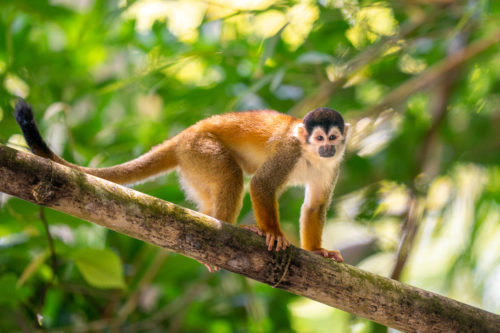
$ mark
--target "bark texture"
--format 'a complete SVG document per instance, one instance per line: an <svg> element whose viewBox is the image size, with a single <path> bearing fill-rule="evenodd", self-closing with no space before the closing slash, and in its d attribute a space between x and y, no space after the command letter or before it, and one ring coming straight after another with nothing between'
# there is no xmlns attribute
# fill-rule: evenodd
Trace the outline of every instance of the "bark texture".
<svg viewBox="0 0 500 333"><path fill-rule="evenodd" d="M251 232L133 190L77 171L31 154L18 151L0 144L0 191L34 203L52 208L106 227L110 229L248 277L295 294L303 296L406 332L500 332L500 316L439 295L361 270L349 265L335 262L292 246L285 251L268 252L263 239Z"/></svg>

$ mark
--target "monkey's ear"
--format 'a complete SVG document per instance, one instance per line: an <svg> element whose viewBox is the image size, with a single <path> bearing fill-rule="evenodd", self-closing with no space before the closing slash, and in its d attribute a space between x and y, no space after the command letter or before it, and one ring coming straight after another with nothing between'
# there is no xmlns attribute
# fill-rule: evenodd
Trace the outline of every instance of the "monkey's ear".
<svg viewBox="0 0 500 333"><path fill-rule="evenodd" d="M297 136L302 143L306 143L307 141L308 134L306 129L302 123L298 125L296 129L297 133L296 131Z"/></svg>
<svg viewBox="0 0 500 333"><path fill-rule="evenodd" d="M350 134L351 130L351 124L349 123L345 123L344 126L344 138L346 142L349 138L351 133Z"/></svg>

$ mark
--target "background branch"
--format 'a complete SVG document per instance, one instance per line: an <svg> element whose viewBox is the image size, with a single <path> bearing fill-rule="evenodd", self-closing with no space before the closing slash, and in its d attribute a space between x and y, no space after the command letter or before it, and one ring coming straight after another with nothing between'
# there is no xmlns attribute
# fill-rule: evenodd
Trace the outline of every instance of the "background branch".
<svg viewBox="0 0 500 333"><path fill-rule="evenodd" d="M382 101L373 106L364 112L359 118L376 116L388 108L395 107L404 101L410 96L415 93L422 90L431 88L442 80L448 75L450 75L462 65L466 62L486 51L491 47L497 45L500 41L500 28L488 36L472 43L459 52L454 52L440 62L424 71L420 74L408 80L399 86L384 97Z"/></svg>

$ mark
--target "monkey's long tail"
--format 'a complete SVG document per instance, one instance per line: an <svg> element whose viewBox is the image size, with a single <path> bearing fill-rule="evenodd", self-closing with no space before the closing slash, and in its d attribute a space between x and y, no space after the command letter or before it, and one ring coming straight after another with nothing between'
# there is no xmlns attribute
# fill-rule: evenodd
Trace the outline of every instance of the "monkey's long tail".
<svg viewBox="0 0 500 333"><path fill-rule="evenodd" d="M42 137L35 122L32 109L30 105L25 101L19 98L15 106L15 118L21 129L27 143L34 154L50 159L56 162L73 168L86 173L114 182L122 184L128 184L137 182L157 175L173 168L177 165L177 161L175 151L175 142L172 140L168 140L152 149L147 153L125 163L110 167L100 168L89 168L76 165L69 162L56 155L48 146Z"/></svg>

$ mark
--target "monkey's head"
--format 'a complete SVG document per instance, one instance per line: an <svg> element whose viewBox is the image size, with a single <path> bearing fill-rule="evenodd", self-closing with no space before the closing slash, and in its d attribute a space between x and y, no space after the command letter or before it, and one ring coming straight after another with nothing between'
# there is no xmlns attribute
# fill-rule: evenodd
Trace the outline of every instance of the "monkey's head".
<svg viewBox="0 0 500 333"><path fill-rule="evenodd" d="M345 124L342 116L335 110L323 107L312 110L304 117L303 122L299 128L299 136L308 149L316 152L320 157L327 158L334 157L338 152L342 152L346 141L349 124Z"/></svg>

